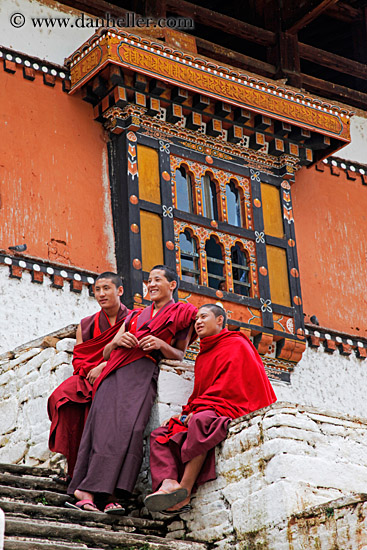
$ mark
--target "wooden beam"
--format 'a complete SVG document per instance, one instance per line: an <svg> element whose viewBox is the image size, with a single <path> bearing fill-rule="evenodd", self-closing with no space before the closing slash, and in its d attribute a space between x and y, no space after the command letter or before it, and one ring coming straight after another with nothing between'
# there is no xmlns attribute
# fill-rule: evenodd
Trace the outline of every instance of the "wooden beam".
<svg viewBox="0 0 367 550"><path fill-rule="evenodd" d="M303 85L305 89L322 96L330 98L347 104L365 110L367 103L367 94L362 92L357 91L350 88L325 81L306 74L302 74Z"/></svg>
<svg viewBox="0 0 367 550"><path fill-rule="evenodd" d="M261 75L273 78L276 73L276 67L270 64L229 49L200 38L196 37L196 42L199 53L207 57L227 63L242 69L260 73Z"/></svg>
<svg viewBox="0 0 367 550"><path fill-rule="evenodd" d="M326 51L301 43L299 43L299 52L301 58L334 70L340 72L362 79L367 79L367 65L353 60L348 59Z"/></svg>
<svg viewBox="0 0 367 550"><path fill-rule="evenodd" d="M109 13L111 16L122 17L126 14L131 12L131 10L127 10L112 4L104 0L62 0L62 4L67 5L71 7L82 11L86 14L94 15L100 17L105 17L106 13Z"/></svg>
<svg viewBox="0 0 367 550"><path fill-rule="evenodd" d="M345 22L345 23L352 24L362 19L363 15L362 9L355 8L348 4L339 1L338 3L330 6L325 10L325 15L338 20Z"/></svg>
<svg viewBox="0 0 367 550"><path fill-rule="evenodd" d="M195 22L202 24L208 27L215 28L233 36L242 38L260 45L267 46L275 44L275 33L252 25L220 13L214 11L188 2L184 0L166 0L167 11L183 17L193 18Z"/></svg>
<svg viewBox="0 0 367 550"><path fill-rule="evenodd" d="M338 0L322 0L315 5L314 6L314 2L310 2L306 10L300 10L300 13L296 14L292 21L286 21L283 26L283 31L291 34L295 34L304 27L310 23L320 15L328 8L338 2Z"/></svg>

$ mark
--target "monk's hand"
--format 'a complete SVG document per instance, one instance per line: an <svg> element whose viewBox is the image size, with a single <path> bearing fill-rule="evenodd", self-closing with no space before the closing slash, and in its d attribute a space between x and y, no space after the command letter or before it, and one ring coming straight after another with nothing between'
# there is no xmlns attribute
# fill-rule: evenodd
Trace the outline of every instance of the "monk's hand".
<svg viewBox="0 0 367 550"><path fill-rule="evenodd" d="M101 373L104 367L107 363L108 362L103 362L98 365L98 366L94 368L89 371L86 377L90 384L93 385L95 381Z"/></svg>
<svg viewBox="0 0 367 550"><path fill-rule="evenodd" d="M112 342L116 347L122 347L131 348L136 347L139 343L135 335L129 332L124 332L124 333L116 335Z"/></svg>
<svg viewBox="0 0 367 550"><path fill-rule="evenodd" d="M159 350L161 347L163 342L160 339L150 335L148 335L141 339L139 343L139 347L144 351L151 352L149 351L155 350Z"/></svg>
<svg viewBox="0 0 367 550"><path fill-rule="evenodd" d="M191 419L193 415L193 413L189 413L186 417L186 415L181 415L180 418L181 422L186 426L188 426L188 424Z"/></svg>

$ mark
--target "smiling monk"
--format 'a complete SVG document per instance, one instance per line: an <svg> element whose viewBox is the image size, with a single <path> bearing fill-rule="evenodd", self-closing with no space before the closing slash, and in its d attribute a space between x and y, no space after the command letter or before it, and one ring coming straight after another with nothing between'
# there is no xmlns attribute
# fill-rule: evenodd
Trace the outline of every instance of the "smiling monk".
<svg viewBox="0 0 367 550"><path fill-rule="evenodd" d="M94 398L83 434L72 481L68 489L69 494L74 494L77 500L73 506L83 510L99 511L94 501L97 494L108 496L104 511L113 514L120 514L125 511L117 501L117 497L133 490L140 468L143 455L143 435L156 395L159 370L158 363L161 358L181 360L193 333L193 327L197 309L190 304L175 303L172 297L174 291L178 284L177 274L166 266L160 265L154 267L150 273L147 286L153 304L143 310L132 312L126 319L123 325L111 342L106 345L104 354L107 364L93 386Z"/></svg>
<svg viewBox="0 0 367 550"><path fill-rule="evenodd" d="M109 335L110 341L114 335L113 327L119 328L129 311L119 300L123 294L123 287L121 278L113 272L104 272L97 277L94 288L94 295L101 308L99 312L81 320L77 329L73 360L74 374L57 387L48 400L48 412L51 423L49 442L50 451L59 452L66 457L68 465L67 476L58 478L59 481L67 481L72 477L81 437L92 399L92 386L106 364L103 355L103 347L97 347L101 334Z"/></svg>
<svg viewBox="0 0 367 550"><path fill-rule="evenodd" d="M182 413L165 422L151 434L150 460L153 493L145 498L145 505L152 511L160 511L166 514L178 514L189 510L190 495L195 488L207 481L215 479L215 446L225 439L230 420L267 406L276 401L276 397L268 379L260 357L249 339L241 333L229 331L225 328L226 316L224 309L216 304L207 304L200 307L196 319L195 328L200 340L200 351L195 362L195 380L193 392L186 405L182 408Z"/></svg>

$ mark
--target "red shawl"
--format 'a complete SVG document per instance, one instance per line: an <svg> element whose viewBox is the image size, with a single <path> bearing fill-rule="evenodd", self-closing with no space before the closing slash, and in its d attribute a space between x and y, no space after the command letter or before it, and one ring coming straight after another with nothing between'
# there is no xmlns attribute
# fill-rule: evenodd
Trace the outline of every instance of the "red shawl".
<svg viewBox="0 0 367 550"><path fill-rule="evenodd" d="M190 304L171 301L160 309L156 315L150 320L152 304L142 314L147 314L147 322L138 327L134 335L140 340L147 335L151 335L166 341L170 338L174 339L177 333L189 328L194 321L197 313L197 308ZM113 350L107 363L101 374L93 385L93 395L102 381L112 372L147 355L148 354L139 347L131 348L120 347Z"/></svg>
<svg viewBox="0 0 367 550"><path fill-rule="evenodd" d="M244 334L223 329L219 334L203 338L200 343L200 352L197 357L195 365L195 380L193 392L183 410L183 414L211 409L221 416L227 416L233 419L267 406L276 401L276 396L268 379L259 354L251 342Z"/></svg>

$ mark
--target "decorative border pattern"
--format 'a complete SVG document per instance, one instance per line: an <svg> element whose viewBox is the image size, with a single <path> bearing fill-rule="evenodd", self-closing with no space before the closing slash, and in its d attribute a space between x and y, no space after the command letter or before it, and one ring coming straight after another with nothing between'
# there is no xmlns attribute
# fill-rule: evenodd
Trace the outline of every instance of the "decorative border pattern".
<svg viewBox="0 0 367 550"><path fill-rule="evenodd" d="M311 348L323 348L325 352L331 354L338 350L341 355L349 356L355 353L356 357L360 359L367 359L367 338L357 338L354 336L345 334L321 327L308 324L305 329L305 333L307 338L308 344Z"/></svg>
<svg viewBox="0 0 367 550"><path fill-rule="evenodd" d="M23 67L23 77L28 80L35 80L35 73L39 73L43 75L43 81L45 85L54 86L58 77L62 82L62 88L64 92L69 92L70 88L70 74L69 70L58 65L23 54L13 50L1 47L0 50L0 58L3 62L3 67L6 72L15 73L17 67Z"/></svg>
<svg viewBox="0 0 367 550"><path fill-rule="evenodd" d="M318 171L324 172L326 166L329 168L331 175L338 176L340 175L341 171L345 172L348 180L356 181L356 180L360 179L363 185L367 185L367 165L360 164L355 162L332 156L331 156L316 164L314 168Z"/></svg>
<svg viewBox="0 0 367 550"><path fill-rule="evenodd" d="M232 67L220 65L174 50L166 45L157 43L135 34L113 29L112 31L101 30L84 43L84 45L65 61L70 67L72 87L70 92L75 92L95 74L110 62L135 70L143 74L159 78L167 82L200 92L217 99L267 115L273 115L280 120L296 123L301 126L349 142L350 138L349 124L351 112L336 106L291 90L285 89L233 70Z"/></svg>
<svg viewBox="0 0 367 550"><path fill-rule="evenodd" d="M82 272L74 267L57 265L40 261L29 257L22 257L0 254L0 264L9 266L9 276L12 278L21 279L24 270L30 272L32 277L32 282L42 284L45 275L50 277L52 282L52 286L56 288L63 288L65 282L69 282L71 291L80 293L84 284L89 287L89 293L93 295L93 285L98 274L93 272Z"/></svg>

